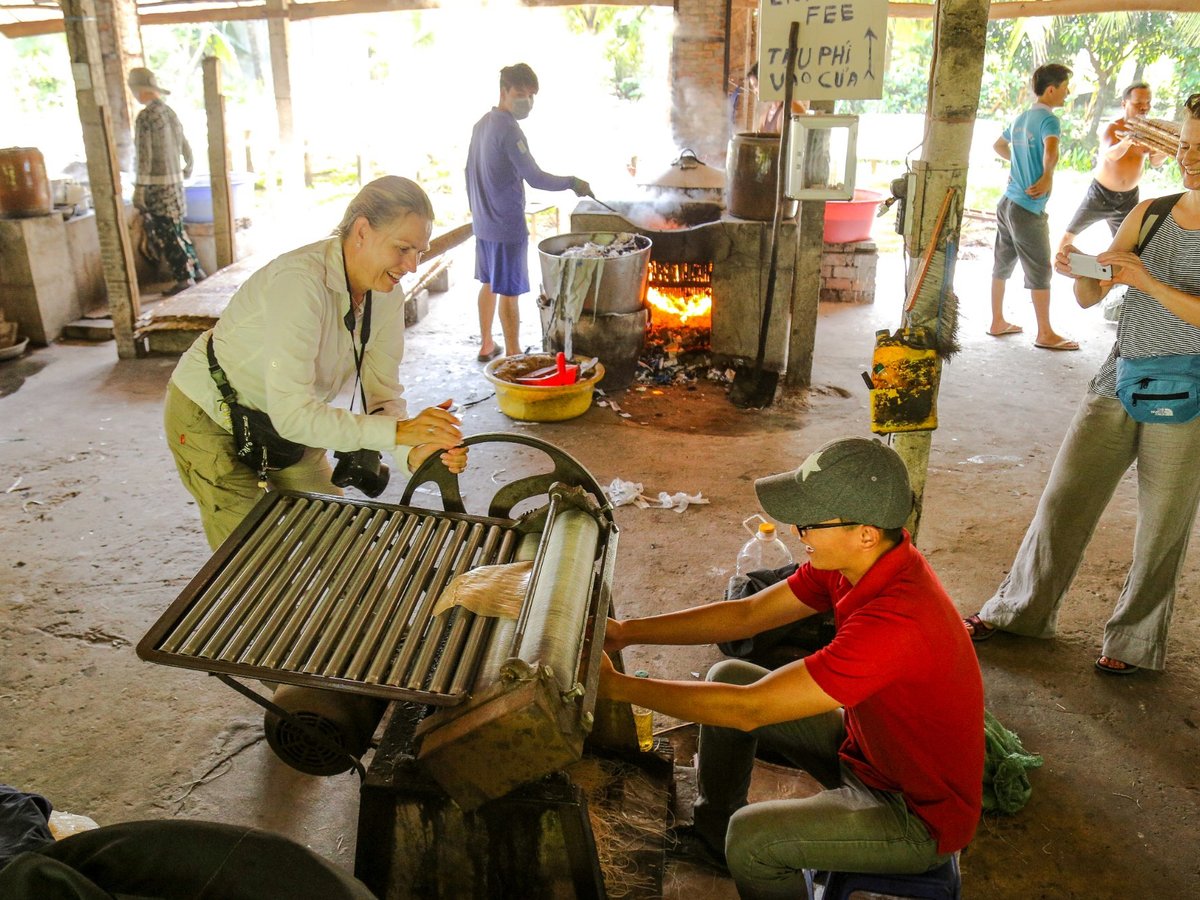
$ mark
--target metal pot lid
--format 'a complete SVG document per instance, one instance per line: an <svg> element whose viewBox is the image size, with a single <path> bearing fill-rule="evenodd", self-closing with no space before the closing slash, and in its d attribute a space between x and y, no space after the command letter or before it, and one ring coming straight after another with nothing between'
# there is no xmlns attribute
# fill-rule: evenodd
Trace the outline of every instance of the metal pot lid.
<svg viewBox="0 0 1200 900"><path fill-rule="evenodd" d="M706 164L699 160L694 151L686 148L666 171L651 180L644 182L644 186L683 190L702 189L723 190L725 183L725 173L721 170Z"/></svg>

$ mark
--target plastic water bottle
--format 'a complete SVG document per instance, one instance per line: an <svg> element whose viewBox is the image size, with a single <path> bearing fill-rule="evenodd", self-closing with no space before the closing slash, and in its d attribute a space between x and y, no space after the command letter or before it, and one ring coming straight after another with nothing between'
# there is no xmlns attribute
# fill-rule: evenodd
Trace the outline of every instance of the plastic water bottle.
<svg viewBox="0 0 1200 900"><path fill-rule="evenodd" d="M776 533L775 525L756 514L743 521L743 526L754 535L741 549L737 557L736 570L737 575L745 575L754 570L773 570L793 563L794 559L791 553ZM755 521L757 526L752 526Z"/></svg>
<svg viewBox="0 0 1200 900"><path fill-rule="evenodd" d="M639 750L643 752L648 752L652 750L654 741L653 732L653 714L651 710L634 704L632 708ZM638 678L647 678L649 674L646 670L637 670L634 676Z"/></svg>

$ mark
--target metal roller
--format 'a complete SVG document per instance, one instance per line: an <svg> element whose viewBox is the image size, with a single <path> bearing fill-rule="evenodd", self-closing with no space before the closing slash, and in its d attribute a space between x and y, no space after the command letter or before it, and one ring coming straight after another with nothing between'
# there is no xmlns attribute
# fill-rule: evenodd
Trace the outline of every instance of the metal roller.
<svg viewBox="0 0 1200 900"><path fill-rule="evenodd" d="M471 531L470 524L459 521L450 540L446 542L431 580L424 590L424 595L412 614L403 647L384 681L389 684L400 685L407 683L405 673L415 661L424 643L426 629L434 603L451 576L456 556L467 541Z"/></svg>
<svg viewBox="0 0 1200 900"><path fill-rule="evenodd" d="M335 675L339 673L353 647L348 643L354 636L348 635L345 625L357 606L363 602L363 594L367 586L375 576L377 570L403 523L402 517L387 516L383 527L363 557L356 562L354 575L332 612L327 626L310 658L306 662L306 670L325 675Z"/></svg>
<svg viewBox="0 0 1200 900"><path fill-rule="evenodd" d="M430 687L435 692L461 693L465 689L477 665L490 629L491 619L460 610L451 629L443 656L443 661ZM480 565L509 563L515 544L514 531L502 531L498 526L491 526L481 556ZM494 550L498 539L500 543L499 551Z"/></svg>
<svg viewBox="0 0 1200 900"><path fill-rule="evenodd" d="M260 599L274 596L269 587L283 569L288 569L298 565L296 546L292 533L281 530L280 539L267 546L271 549L261 561L254 578L226 609L223 619L210 636L196 651L199 656L215 658L221 658L232 637L241 630L245 619L251 618L250 627L257 627L256 610L261 606ZM312 525L320 511L320 504L308 503L295 523L296 530L302 533Z"/></svg>
<svg viewBox="0 0 1200 900"><path fill-rule="evenodd" d="M330 582L340 570L357 533L361 528L363 522L370 518L371 511L352 506L345 506L333 527L340 533L338 538L325 557L313 557L318 569L307 590L293 608L292 613L281 625L275 640L260 653L260 664L269 667L277 667L291 650L295 639L306 622L310 620L313 609L326 591Z"/></svg>
<svg viewBox="0 0 1200 900"><path fill-rule="evenodd" d="M302 502L289 505L276 526L257 530L243 548L246 552L235 556L239 566L228 566L208 589L197 598L191 609L179 622L163 645L165 650L194 656L197 650L223 621L227 611L255 576L263 562L274 550L277 544L290 529L290 525L305 511Z"/></svg>
<svg viewBox="0 0 1200 900"><path fill-rule="evenodd" d="M402 639L414 633L409 627L410 620L422 597L427 581L430 577L453 523L446 518L437 522L430 548L420 555L420 563L406 586L397 612L390 623L381 643L382 648L396 649L400 646ZM394 653L383 652L377 655L361 679L367 683L395 683L384 678L394 657Z"/></svg>
<svg viewBox="0 0 1200 900"><path fill-rule="evenodd" d="M451 619L457 620L471 614L466 610L458 609L457 614L452 610L433 618L421 642L421 651L414 664L411 672L405 681L405 686L411 689L419 689L425 684L435 657L441 647ZM485 527L479 523L471 526L465 548L456 561L444 558L441 567L447 574L446 583L480 563L476 558L485 534ZM454 655L443 653L438 659L438 667L452 668ZM441 593L441 589L427 594L427 605L431 611Z"/></svg>
<svg viewBox="0 0 1200 900"><path fill-rule="evenodd" d="M361 637L357 651L345 670L345 678L360 679L367 665L382 651L389 653L394 650L394 642L387 641L385 634L396 622L402 622L407 613L402 613L407 592L414 582L413 573L424 558L438 525L437 521L431 518L424 518L405 553L403 564L396 574L390 589L378 612Z"/></svg>
<svg viewBox="0 0 1200 900"><path fill-rule="evenodd" d="M524 623L518 622L519 645L514 655L529 664L540 663L551 668L561 689L566 692L574 685L582 635L581 625L585 622L601 529L592 514L568 505L554 511L553 505L531 580L528 599L522 615L528 614Z"/></svg>
<svg viewBox="0 0 1200 900"><path fill-rule="evenodd" d="M285 668L302 671L306 670L317 644L329 631L330 621L336 614L340 604L344 602L346 586L357 570L354 564L343 564L310 615L283 664ZM367 546L375 539L388 520L387 514L381 510L372 510L370 515L362 524L362 530L357 533L354 548L348 554L348 563L356 563L361 560L362 547Z"/></svg>

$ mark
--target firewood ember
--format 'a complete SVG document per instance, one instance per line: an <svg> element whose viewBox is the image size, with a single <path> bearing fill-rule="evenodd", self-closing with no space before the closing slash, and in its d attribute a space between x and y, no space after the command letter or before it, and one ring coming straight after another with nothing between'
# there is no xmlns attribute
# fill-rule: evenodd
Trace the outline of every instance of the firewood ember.
<svg viewBox="0 0 1200 900"><path fill-rule="evenodd" d="M729 383L732 378L731 370L714 366L710 352L711 328L706 325L702 327L651 322L647 332L645 344L634 380L643 385L686 385L701 380Z"/></svg>

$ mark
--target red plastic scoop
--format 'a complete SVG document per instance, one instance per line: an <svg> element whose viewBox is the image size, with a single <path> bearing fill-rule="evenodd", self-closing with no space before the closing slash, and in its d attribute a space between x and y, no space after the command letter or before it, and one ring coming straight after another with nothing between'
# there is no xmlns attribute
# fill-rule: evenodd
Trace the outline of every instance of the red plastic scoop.
<svg viewBox="0 0 1200 900"><path fill-rule="evenodd" d="M566 363L565 353L561 351L557 353L555 366L538 369L514 379L516 383L533 386L562 386L576 384L578 377L578 365Z"/></svg>

